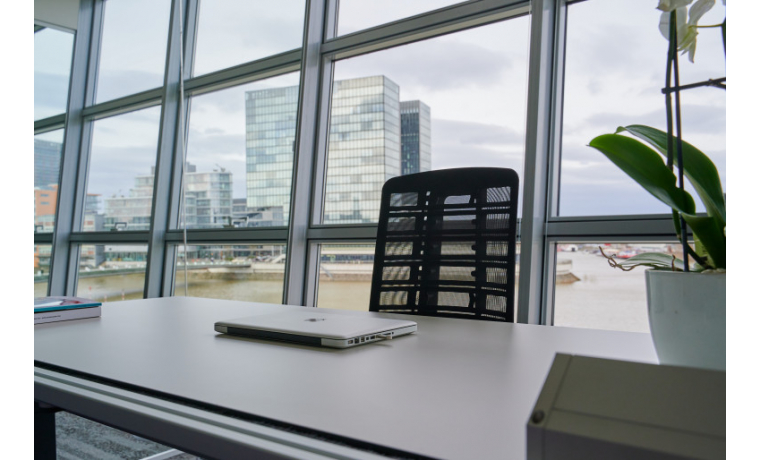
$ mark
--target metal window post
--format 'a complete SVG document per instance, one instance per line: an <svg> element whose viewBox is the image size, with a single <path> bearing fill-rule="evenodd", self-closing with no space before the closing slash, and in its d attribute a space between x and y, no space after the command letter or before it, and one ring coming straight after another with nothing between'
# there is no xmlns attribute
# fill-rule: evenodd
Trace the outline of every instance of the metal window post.
<svg viewBox="0 0 760 460"><path fill-rule="evenodd" d="M171 226L176 224L180 202L178 197L181 184L175 173L183 167L183 152L178 147L184 134L181 130L180 118L185 116L180 110L180 80L187 75L180 75L180 64L183 41L180 36L181 22L185 20L183 14L187 9L186 0L172 0L163 91L163 101L160 120L158 148L155 172L151 222L146 269L146 280L143 297L149 298L169 294L164 292L166 267L173 264L173 251L167 251L166 235Z"/></svg>
<svg viewBox="0 0 760 460"><path fill-rule="evenodd" d="M335 7L329 7L326 3L334 4L333 0L307 0L301 63L301 70L294 161L287 253L287 261L284 284L284 302L288 304L305 305L306 280L308 272L307 263L309 250L307 237L310 224L313 194L312 186L315 168L319 106L322 61L321 50L325 29L325 11L335 12Z"/></svg>
<svg viewBox="0 0 760 460"><path fill-rule="evenodd" d="M546 299L545 290L549 288L550 281L546 268L548 245L546 238L547 224L550 209L548 204L549 194L549 180L552 174L553 137L555 130L555 102L553 88L561 83L556 66L558 56L560 19L563 9L563 0L534 0L531 4L531 25L525 167L524 172L523 212L521 224L521 245L519 291L517 321L523 323L539 324L541 319L541 308Z"/></svg>
<svg viewBox="0 0 760 460"><path fill-rule="evenodd" d="M77 246L73 245L71 239L72 233L81 229L82 218L86 188L86 175L91 129L91 123L83 118L83 109L93 101L103 13L103 2L94 0L82 0L80 4L77 31L75 39L67 109L67 118L60 169L58 198L56 209L56 222L53 239L48 295L74 294L75 293L79 250Z"/></svg>

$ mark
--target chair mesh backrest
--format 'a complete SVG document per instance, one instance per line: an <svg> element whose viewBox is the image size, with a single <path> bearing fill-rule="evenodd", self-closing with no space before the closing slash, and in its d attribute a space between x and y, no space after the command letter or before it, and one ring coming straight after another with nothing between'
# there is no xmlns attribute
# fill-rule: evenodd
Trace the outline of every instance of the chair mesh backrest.
<svg viewBox="0 0 760 460"><path fill-rule="evenodd" d="M501 168L463 168L425 172L392 178L383 186L369 311L376 311L503 321L514 321L514 279L517 206L518 200L518 177L514 170Z"/></svg>

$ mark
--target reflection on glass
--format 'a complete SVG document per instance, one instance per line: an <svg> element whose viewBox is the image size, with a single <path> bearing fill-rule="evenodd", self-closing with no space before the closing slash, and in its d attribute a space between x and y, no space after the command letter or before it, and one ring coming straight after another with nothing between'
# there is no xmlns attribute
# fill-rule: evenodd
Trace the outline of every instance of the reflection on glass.
<svg viewBox="0 0 760 460"><path fill-rule="evenodd" d="M85 207L83 231L124 230L149 230L152 209L153 179L157 148L160 107L154 107L100 120L94 122Z"/></svg>
<svg viewBox="0 0 760 460"><path fill-rule="evenodd" d="M35 233L44 232L53 232L54 228L61 155L64 133L62 129L34 136L34 217Z"/></svg>
<svg viewBox="0 0 760 460"><path fill-rule="evenodd" d="M367 311L369 307L374 259L375 244L342 243L340 244L320 244L319 249L319 272L317 298L317 307L363 311ZM519 265L520 243L516 247L517 256L515 266L516 275L515 282L515 316L517 311L517 306L519 278Z"/></svg>
<svg viewBox="0 0 760 460"><path fill-rule="evenodd" d="M669 213L670 209L650 195L600 153L587 145L597 135L614 132L619 125L642 124L666 130L665 100L660 91L665 83L667 41L661 36L658 27L661 12L653 8L641 8L641 1L625 0L614 2L594 0L572 4L568 9L567 42L563 115L560 202L560 214L564 216ZM682 92L683 132L684 139L699 148L711 158L718 168L724 187L726 183L725 114L726 92L715 88L699 88ZM725 76L722 38L719 29L700 29L695 63L690 63L685 56L680 58L681 85ZM725 15L725 7L719 2L702 20L701 25L721 23Z"/></svg>
<svg viewBox="0 0 760 460"><path fill-rule="evenodd" d="M49 28L44 28L35 32L34 39L34 119L36 120L64 113L66 109L73 48L74 34Z"/></svg>
<svg viewBox="0 0 760 460"><path fill-rule="evenodd" d="M339 8L338 34L343 35L408 17L458 3L463 0L427 0L410 2L402 0L386 0L382 2L369 2L361 0L340 0Z"/></svg>
<svg viewBox="0 0 760 460"><path fill-rule="evenodd" d="M645 268L639 267L627 272L610 267L606 259L601 255L600 246L606 255L624 259L642 252L659 252L670 253L678 258L682 258L681 245L652 243L632 244L588 243L584 244L557 244L557 264L555 280L554 325L559 326L638 332L649 332L646 297Z"/></svg>
<svg viewBox="0 0 760 460"><path fill-rule="evenodd" d="M107 244L103 245L80 245L78 281L76 295L82 297L106 302L110 302L143 298L148 245L118 244Z"/></svg>
<svg viewBox="0 0 760 460"><path fill-rule="evenodd" d="M305 0L281 0L275 3L240 0L200 1L200 10L194 62L194 75L200 75L269 56L301 47L304 24Z"/></svg>
<svg viewBox="0 0 760 460"><path fill-rule="evenodd" d="M34 297L43 297L47 295L49 279L50 262L52 249L52 245L34 245Z"/></svg>
<svg viewBox="0 0 760 460"><path fill-rule="evenodd" d="M96 102L102 102L150 89L160 87L163 83L169 25L170 0L107 0L105 4L105 9L96 94Z"/></svg>
<svg viewBox="0 0 760 460"><path fill-rule="evenodd" d="M332 95L323 224L373 223L377 221L383 183L394 176L445 168L481 166L509 167L521 174L524 155L524 121L526 97L528 18L518 18L500 23L336 62L334 71L335 79Z"/></svg>
<svg viewBox="0 0 760 460"><path fill-rule="evenodd" d="M266 227L287 225L290 200L298 95L298 74L288 75L198 96L192 98L187 151L188 164L185 173L185 220L188 228Z"/></svg>
<svg viewBox="0 0 760 460"><path fill-rule="evenodd" d="M187 245L187 263L185 263L185 245L177 245L178 254L175 267L175 278L174 295L281 304L283 299L286 246L281 244L264 244L260 245ZM185 282L187 279L187 292Z"/></svg>

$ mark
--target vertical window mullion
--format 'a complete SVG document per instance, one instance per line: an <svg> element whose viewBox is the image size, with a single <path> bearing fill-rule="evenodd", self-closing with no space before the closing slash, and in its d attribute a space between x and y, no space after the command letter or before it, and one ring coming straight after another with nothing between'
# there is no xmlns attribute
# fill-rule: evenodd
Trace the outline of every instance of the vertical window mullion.
<svg viewBox="0 0 760 460"><path fill-rule="evenodd" d="M322 66L321 48L325 34L326 12L335 12L334 0L325 1L308 1L305 19L305 30L302 51L299 102L297 119L296 146L293 174L288 243L284 288L284 303L289 304L305 305L306 278L315 272L307 266L309 249L307 239L310 223L315 157L313 153L316 147L319 106L320 85ZM315 266L315 260L310 264Z"/></svg>
<svg viewBox="0 0 760 460"><path fill-rule="evenodd" d="M556 8L556 25L554 41L552 100L552 107L548 155L547 161L549 171L547 189L545 229L548 227L548 219L559 215L562 131L564 88L564 69L566 42L567 8L566 0L561 0ZM553 324L556 278L557 256L556 251L557 245L546 237L547 232L545 231L544 242L543 277L544 292L541 300L539 324L549 325Z"/></svg>
<svg viewBox="0 0 760 460"><path fill-rule="evenodd" d="M89 0L82 0L79 7L77 32L75 38L67 108L67 116L62 153L60 179L55 226L51 256L50 279L48 290L48 295L70 295L75 292L77 280L78 254L78 246L71 244L71 233L81 230L82 216L86 186L86 176L91 128L91 122L85 120L82 114L84 108L93 102L103 15L103 1Z"/></svg>
<svg viewBox="0 0 760 460"><path fill-rule="evenodd" d="M173 260L169 260L169 252L166 243L166 231L175 223L178 214L179 200L171 200L177 194L172 194L175 177L174 171L182 167L183 159L178 135L180 123L180 101L180 79L185 77L180 74L180 63L182 50L180 32L186 0L172 0L166 62L164 76L162 110L160 119L158 148L155 172L152 209L144 297L157 297L163 294L166 267L173 264Z"/></svg>
<svg viewBox="0 0 760 460"><path fill-rule="evenodd" d="M521 244L519 290L517 322L536 324L541 322L541 307L546 302L547 276L546 252L549 246L546 240L547 217L549 213L549 183L552 159L552 137L555 131L554 119L555 105L553 89L559 80L557 61L557 51L559 44L560 17L564 8L564 0L536 0L532 2L527 124L525 165L523 174L524 186L521 228Z"/></svg>
<svg viewBox="0 0 760 460"><path fill-rule="evenodd" d="M169 209L168 228L178 228L181 223L183 192L183 172L188 135L188 124L190 109L190 97L185 93L181 112L178 116L176 131L177 135L175 148L176 152L171 173L171 186L169 192ZM191 78L194 59L199 10L199 0L187 0L184 4L186 8L183 12L184 17L180 19L184 21L183 66L182 77L185 81ZM170 296L174 293L176 274L176 266L175 261L177 254L177 245L167 244L164 240L164 251L163 282L161 288L161 296Z"/></svg>

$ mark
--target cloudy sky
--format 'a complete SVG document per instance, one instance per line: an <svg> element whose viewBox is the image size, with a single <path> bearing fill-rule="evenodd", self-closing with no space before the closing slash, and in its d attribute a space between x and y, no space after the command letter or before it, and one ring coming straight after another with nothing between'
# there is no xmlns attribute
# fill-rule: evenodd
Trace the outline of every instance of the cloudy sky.
<svg viewBox="0 0 760 460"><path fill-rule="evenodd" d="M569 7L568 40L562 151L561 215L579 215L666 212L666 208L643 191L587 143L596 135L613 132L618 125L638 123L664 128L664 99L659 92L664 83L666 42L658 31L659 14L654 0L592 0ZM496 166L515 168L521 176L524 158L529 19L524 17L337 62L334 70L336 80L383 74L399 85L401 100L421 100L431 107L433 167ZM301 44L304 0L279 1L276 8L263 9L255 2L216 1L202 2L194 73L198 75L292 49ZM168 0L108 0L97 99L102 101L158 86L162 83L169 9ZM252 89L298 85L297 73L192 98L187 159L203 171L221 166L233 171L234 197L245 197L245 126L244 93ZM152 108L95 122L89 191L106 195L127 194L136 175L147 174L154 163L160 109ZM725 91L707 88L688 91L683 97L684 137L714 158L725 184ZM51 115L60 105L67 72L65 40L47 40L39 33L35 35L35 117ZM450 1L416 2L341 0L340 35L454 3ZM719 29L705 29L700 33L695 65L681 59L682 83L726 75ZM724 18L725 8L719 3L700 23L718 23ZM134 14L141 10L152 14Z"/></svg>

